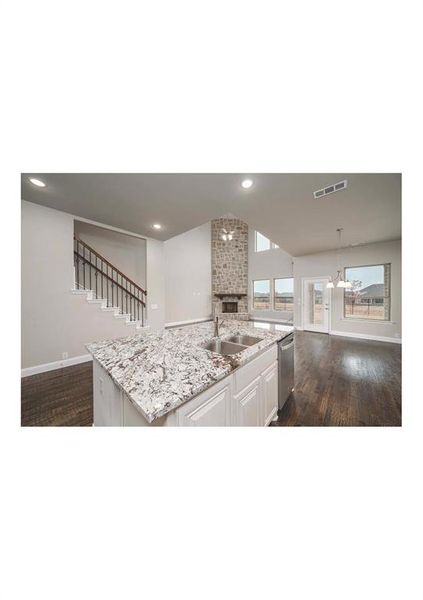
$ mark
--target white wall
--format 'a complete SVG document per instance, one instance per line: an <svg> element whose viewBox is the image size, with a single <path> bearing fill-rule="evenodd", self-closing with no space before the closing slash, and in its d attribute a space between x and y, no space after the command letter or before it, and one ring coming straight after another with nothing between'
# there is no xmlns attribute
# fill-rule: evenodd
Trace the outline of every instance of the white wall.
<svg viewBox="0 0 423 600"><path fill-rule="evenodd" d="M344 319L343 314L343 290L338 288L331 290L332 300L331 331L396 339L401 337L401 240L396 241L371 244L342 250L340 260L336 252L328 252L294 258L295 326L302 327L302 277L335 276L341 259L341 267L358 266L391 263L391 322Z"/></svg>
<svg viewBox="0 0 423 600"><path fill-rule="evenodd" d="M165 268L165 290L166 304L165 313L166 323L174 323L211 318L212 309L211 294L211 226L210 222L168 240L164 244Z"/></svg>
<svg viewBox="0 0 423 600"><path fill-rule="evenodd" d="M136 283L145 290L146 284L146 240L143 238L123 234L112 230L99 227L89 223L75 220L75 232L78 237L89 245Z"/></svg>
<svg viewBox="0 0 423 600"><path fill-rule="evenodd" d="M254 310L252 306L252 295L253 297L252 282L255 280L280 278L293 276L292 257L280 248L271 249L267 251L255 252L255 231L250 226L249 231L249 300L250 314L253 318L283 320L292 320L293 316L291 312L268 310L262 311Z"/></svg>
<svg viewBox="0 0 423 600"><path fill-rule="evenodd" d="M22 368L62 360L62 353L67 351L69 358L87 354L85 344L93 341L127 335L121 321L114 319L110 313L101 311L98 305L91 305L86 302L85 297L72 295L70 291L73 286L73 248L74 216L29 202L22 201L22 245L21 254L22 268L21 279L22 283L21 320L22 350ZM164 325L164 265L163 242L147 239L147 296L148 324L154 329L161 329ZM157 304L157 309L151 309L151 303Z"/></svg>

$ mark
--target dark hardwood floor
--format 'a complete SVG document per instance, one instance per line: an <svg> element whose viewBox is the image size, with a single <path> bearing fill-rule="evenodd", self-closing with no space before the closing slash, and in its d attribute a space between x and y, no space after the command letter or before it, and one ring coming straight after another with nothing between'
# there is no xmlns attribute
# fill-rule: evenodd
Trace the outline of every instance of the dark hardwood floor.
<svg viewBox="0 0 423 600"><path fill-rule="evenodd" d="M272 425L287 426L401 426L401 345L383 342L364 340L297 331L295 353L295 389Z"/></svg>
<svg viewBox="0 0 423 600"><path fill-rule="evenodd" d="M272 425L281 426L401 426L401 345L325 335L316 333L296 332L295 374L295 390ZM92 394L92 363L78 365L32 376L22 379L21 422L23 426L91 426L93 419Z"/></svg>
<svg viewBox="0 0 423 600"><path fill-rule="evenodd" d="M21 426L90 426L93 422L93 395L92 388L93 384L92 363L89 362L23 378L22 377L21 392Z"/></svg>

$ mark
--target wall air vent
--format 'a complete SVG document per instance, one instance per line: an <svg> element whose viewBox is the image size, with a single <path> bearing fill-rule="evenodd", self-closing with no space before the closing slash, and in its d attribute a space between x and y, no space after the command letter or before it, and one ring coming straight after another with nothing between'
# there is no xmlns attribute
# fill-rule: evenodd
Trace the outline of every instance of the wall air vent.
<svg viewBox="0 0 423 600"><path fill-rule="evenodd" d="M315 199L316 198L323 197L323 196L345 189L347 186L347 180L343 180L337 183L326 187L322 189L318 190L313 193Z"/></svg>

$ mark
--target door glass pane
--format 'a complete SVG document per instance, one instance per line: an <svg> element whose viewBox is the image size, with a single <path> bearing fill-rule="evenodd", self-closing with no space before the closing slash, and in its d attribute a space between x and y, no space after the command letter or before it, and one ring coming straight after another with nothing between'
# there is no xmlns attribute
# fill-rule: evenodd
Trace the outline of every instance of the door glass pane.
<svg viewBox="0 0 423 600"><path fill-rule="evenodd" d="M309 320L310 324L320 325L323 324L323 283L309 283Z"/></svg>

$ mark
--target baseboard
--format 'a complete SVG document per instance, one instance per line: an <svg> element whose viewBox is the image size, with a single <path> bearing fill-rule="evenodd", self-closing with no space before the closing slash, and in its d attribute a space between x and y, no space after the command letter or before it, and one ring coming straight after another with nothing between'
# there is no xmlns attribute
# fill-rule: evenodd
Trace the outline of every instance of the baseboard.
<svg viewBox="0 0 423 600"><path fill-rule="evenodd" d="M21 377L25 377L62 368L82 363L91 361L92 359L91 353L84 355L73 357L59 361L56 361L22 369L21 370Z"/></svg>
<svg viewBox="0 0 423 600"><path fill-rule="evenodd" d="M166 323L165 328L173 327L178 326L192 324L204 322L213 320L212 319L212 316L202 318L183 321Z"/></svg>
<svg viewBox="0 0 423 600"><path fill-rule="evenodd" d="M329 335L334 335L338 336L355 338L360 339L365 339L399 344L403 343L401 338L396 338L383 336L379 336L367 334L347 332L337 331L332 330Z"/></svg>

